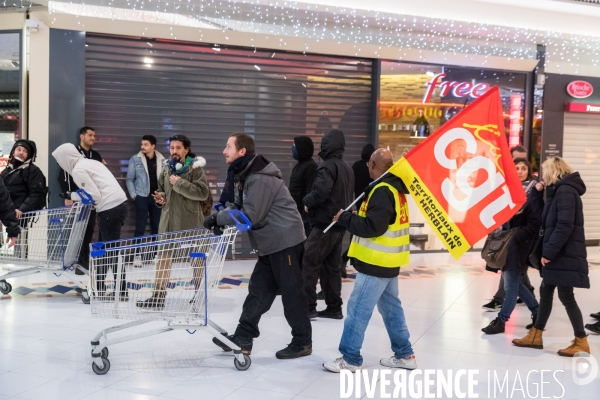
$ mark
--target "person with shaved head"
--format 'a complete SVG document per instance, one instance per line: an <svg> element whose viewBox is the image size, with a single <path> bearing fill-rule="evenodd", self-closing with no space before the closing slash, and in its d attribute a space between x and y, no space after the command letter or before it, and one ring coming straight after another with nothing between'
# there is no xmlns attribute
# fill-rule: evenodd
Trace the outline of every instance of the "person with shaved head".
<svg viewBox="0 0 600 400"><path fill-rule="evenodd" d="M324 362L323 367L329 371L338 373L342 370L355 371L361 369L363 359L360 353L366 329L376 304L383 318L390 340L394 356L379 360L382 366L393 368L416 369L417 364L409 338L410 337L398 292L398 278L400 267L409 264L409 225L408 206L405 195L409 192L401 179L391 174L384 175L394 162L391 152L385 149L378 149L372 155L368 163L369 173L372 179L384 178L368 186L365 192L366 196L358 212L352 213L341 210L332 219L353 234L348 256L355 258L354 268L358 271L353 291L348 302L347 315L339 348L342 357L330 362Z"/></svg>

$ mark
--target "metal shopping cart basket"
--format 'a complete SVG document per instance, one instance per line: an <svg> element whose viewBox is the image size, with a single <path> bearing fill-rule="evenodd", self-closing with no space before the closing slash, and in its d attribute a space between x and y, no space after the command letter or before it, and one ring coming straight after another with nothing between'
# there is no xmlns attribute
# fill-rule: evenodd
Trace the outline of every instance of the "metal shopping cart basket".
<svg viewBox="0 0 600 400"><path fill-rule="evenodd" d="M23 213L19 221L21 232L18 237L15 245L11 248L4 247L0 248L0 262L2 269L8 272L0 276L0 293L7 294L12 291L12 285L5 280L42 272L65 273L82 291L82 298L84 303L89 303L89 298L86 287L74 273L75 269L79 269L87 275L87 271L77 264L80 250L94 201L88 193L80 189L76 191L82 200L68 207L41 210Z"/></svg>
<svg viewBox="0 0 600 400"><path fill-rule="evenodd" d="M127 319L132 321L103 330L96 335L91 342L92 350L92 370L101 376L110 370L108 346L175 330L205 330L232 348L234 352L234 365L239 371L250 368L250 356L242 354L241 349L225 337L226 332L209 319L211 304L215 296L227 250L234 241L238 231L250 230L251 224L245 215L236 209L228 212L236 222L236 227L226 227L219 236L206 229L195 229L103 243L91 244L90 291L92 317ZM166 321L165 327L113 338L112 333L154 321ZM129 262L133 255L145 261L140 267Z"/></svg>

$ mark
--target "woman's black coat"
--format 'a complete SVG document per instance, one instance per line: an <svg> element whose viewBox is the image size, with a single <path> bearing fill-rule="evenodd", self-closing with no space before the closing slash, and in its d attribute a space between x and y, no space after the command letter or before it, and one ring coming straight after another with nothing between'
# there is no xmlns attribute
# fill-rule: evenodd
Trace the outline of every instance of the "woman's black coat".
<svg viewBox="0 0 600 400"><path fill-rule="evenodd" d="M532 187L528 194L528 200L524 207L522 212L513 216L509 222L509 228L517 228L508 248L507 259L503 271L518 269L523 273L526 272L528 267L526 261L531 249L535 236L538 234L541 223L541 216L542 212L541 207L536 206L535 198L538 194L536 189ZM530 182L524 182L524 188Z"/></svg>
<svg viewBox="0 0 600 400"><path fill-rule="evenodd" d="M588 273L587 253L585 243L583 207L581 197L586 191L586 187L578 172L566 176L553 185L546 187L546 201L543 212L542 221L545 229L542 256L551 261L542 267L540 273L545 284L583 288L590 288Z"/></svg>

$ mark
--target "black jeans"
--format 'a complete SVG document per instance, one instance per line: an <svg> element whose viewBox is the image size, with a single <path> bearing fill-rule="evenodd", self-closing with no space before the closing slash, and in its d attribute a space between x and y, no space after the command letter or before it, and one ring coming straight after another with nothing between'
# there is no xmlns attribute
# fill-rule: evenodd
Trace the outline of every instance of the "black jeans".
<svg viewBox="0 0 600 400"><path fill-rule="evenodd" d="M121 229L128 215L128 206L125 202L115 207L98 213L98 222L100 234L102 241L111 241L121 239ZM118 265L118 257L115 253L102 260L99 261L96 279L98 283L97 289L102 292L106 291L105 282L108 267L112 268L115 275ZM125 266L123 264L121 275L121 283L120 288L121 292L126 292Z"/></svg>
<svg viewBox="0 0 600 400"><path fill-rule="evenodd" d="M151 234L153 235L158 233L160 218L162 209L157 206L152 196L136 196L134 201L136 210L136 221L134 237L144 236L148 219L150 220Z"/></svg>
<svg viewBox="0 0 600 400"><path fill-rule="evenodd" d="M501 303L503 302L506 296L504 287L505 285L504 280L504 276L501 272L501 277L498 289L496 293L493 298L496 302ZM529 278L527 273L522 273L520 276L520 282L527 288L532 292L534 291L534 287L532 286Z"/></svg>
<svg viewBox="0 0 600 400"><path fill-rule="evenodd" d="M574 296L574 291L573 287L562 286L558 286L558 296L560 300L565 307L576 337L582 338L587 336L584 329L583 317ZM540 289L540 303L537 320L535 325L536 329L544 330L551 313L554 294L554 292L557 287L556 285L547 285L542 281Z"/></svg>
<svg viewBox="0 0 600 400"><path fill-rule="evenodd" d="M258 326L261 316L269 310L280 290L286 320L292 329L292 344L307 345L312 343L312 329L308 312L308 304L303 289L301 266L303 251L303 243L269 255L259 257L251 276L248 288L249 292L243 304L243 309L235 335L246 338L257 338L260 334Z"/></svg>
<svg viewBox="0 0 600 400"><path fill-rule="evenodd" d="M88 270L89 270L90 244L92 243L94 230L96 225L97 213L95 210L91 210L90 215L87 226L85 231L81 249L79 255L78 259L79 265Z"/></svg>
<svg viewBox="0 0 600 400"><path fill-rule="evenodd" d="M342 257L342 243L345 231L335 230L331 230L324 234L322 230L318 228L313 228L305 244L305 250L302 270L304 281L304 288L308 298L309 310L312 311L316 310L317 302L316 286L319 276L321 279L320 284L324 294L326 303L328 308L335 311L341 310L343 302L341 296L341 287L342 279L340 273L340 268Z"/></svg>

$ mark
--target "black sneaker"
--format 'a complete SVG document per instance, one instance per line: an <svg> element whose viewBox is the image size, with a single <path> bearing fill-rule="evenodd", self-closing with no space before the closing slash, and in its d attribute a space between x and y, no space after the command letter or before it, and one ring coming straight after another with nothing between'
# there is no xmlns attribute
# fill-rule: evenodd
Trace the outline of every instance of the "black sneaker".
<svg viewBox="0 0 600 400"><path fill-rule="evenodd" d="M341 310L342 309L337 310L333 310L328 307L324 310L320 311L317 312L318 317L321 318L337 319L338 320L343 319L343 314Z"/></svg>
<svg viewBox="0 0 600 400"><path fill-rule="evenodd" d="M121 302L127 302L129 301L129 297L128 292L125 292L120 294L119 298ZM116 293L112 292L105 296L105 300L111 302L113 302L115 299L115 294Z"/></svg>
<svg viewBox="0 0 600 400"><path fill-rule="evenodd" d="M516 303L519 304L523 304L523 300L520 298L518 298Z"/></svg>
<svg viewBox="0 0 600 400"><path fill-rule="evenodd" d="M586 323L585 328L592 332L597 333L595 334L600 334L600 321L597 322L593 324L587 324Z"/></svg>
<svg viewBox="0 0 600 400"><path fill-rule="evenodd" d="M301 357L310 355L312 352L312 344L306 345L302 345L290 343L287 347L281 350L276 353L276 359L293 359Z"/></svg>
<svg viewBox="0 0 600 400"><path fill-rule="evenodd" d="M594 313L590 314L590 317L600 320L600 312L596 313Z"/></svg>
<svg viewBox="0 0 600 400"><path fill-rule="evenodd" d="M532 321L530 324L526 325L526 329L530 329L535 326L535 324L537 320L537 314L533 314L531 315Z"/></svg>
<svg viewBox="0 0 600 400"><path fill-rule="evenodd" d="M318 314L316 310L311 310L313 311L309 311L309 317L312 321L313 320L317 319L318 315Z"/></svg>
<svg viewBox="0 0 600 400"><path fill-rule="evenodd" d="M317 300L325 300L325 296L323 291L322 290L317 293Z"/></svg>
<svg viewBox="0 0 600 400"><path fill-rule="evenodd" d="M499 310L501 308L502 304L501 302L498 302L494 299L493 298L490 302L483 305L482 308L487 311L491 311L491 312Z"/></svg>
<svg viewBox="0 0 600 400"><path fill-rule="evenodd" d="M162 297L157 297L153 296L143 301L137 301L136 306L141 308L160 309L164 308L165 299Z"/></svg>
<svg viewBox="0 0 600 400"><path fill-rule="evenodd" d="M501 320L499 318L495 318L487 327L483 328L482 327L482 332L486 333L487 334L495 334L504 333L505 331L505 323Z"/></svg>
<svg viewBox="0 0 600 400"><path fill-rule="evenodd" d="M238 336L232 335L228 335L227 338L241 348L243 354L250 355L251 353L253 343L251 339L243 338ZM211 341L218 346L223 350L227 352L232 351L230 347L215 337Z"/></svg>

